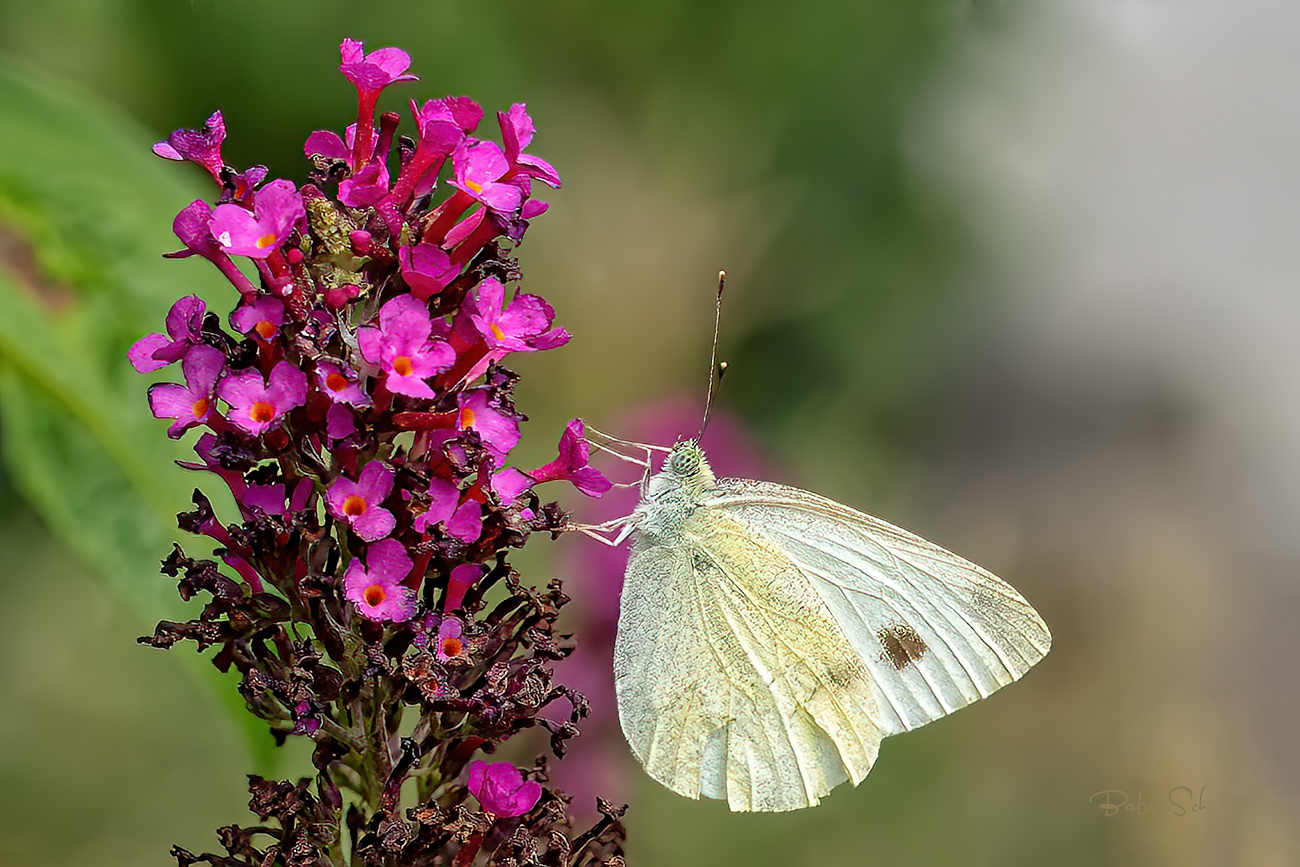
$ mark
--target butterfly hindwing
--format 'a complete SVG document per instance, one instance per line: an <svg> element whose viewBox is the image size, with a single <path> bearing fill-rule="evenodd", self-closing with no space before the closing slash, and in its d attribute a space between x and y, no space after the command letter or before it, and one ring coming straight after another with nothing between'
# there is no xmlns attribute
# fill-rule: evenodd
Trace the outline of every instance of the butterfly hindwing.
<svg viewBox="0 0 1300 867"><path fill-rule="evenodd" d="M700 508L721 511L779 549L810 582L830 610L838 628L867 667L877 690L881 724L887 735L911 729L956 710L1019 678L1047 652L1052 638L1041 618L1014 589L987 571L905 530L806 491L765 482L724 478Z"/></svg>

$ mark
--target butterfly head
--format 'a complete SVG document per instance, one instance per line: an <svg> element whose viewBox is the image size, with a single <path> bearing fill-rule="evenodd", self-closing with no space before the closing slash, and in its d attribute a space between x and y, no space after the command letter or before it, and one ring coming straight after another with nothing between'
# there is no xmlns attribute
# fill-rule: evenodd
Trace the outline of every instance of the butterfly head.
<svg viewBox="0 0 1300 867"><path fill-rule="evenodd" d="M696 500L713 487L716 480L702 449L696 439L680 441L670 450L664 462L662 472L670 476L684 489L691 500Z"/></svg>

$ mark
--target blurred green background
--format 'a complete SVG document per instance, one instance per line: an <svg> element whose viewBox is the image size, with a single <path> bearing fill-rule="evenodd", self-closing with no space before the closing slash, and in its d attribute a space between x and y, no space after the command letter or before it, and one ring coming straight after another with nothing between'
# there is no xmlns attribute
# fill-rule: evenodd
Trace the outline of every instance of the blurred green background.
<svg viewBox="0 0 1300 867"><path fill-rule="evenodd" d="M532 417L518 455L521 466L547 461L564 420L579 415L608 430L635 409L702 399L716 270L730 272L721 352L731 363L721 410L746 429L771 474L904 524L1004 575L1040 609L1056 636L1052 654L1020 683L952 718L887 742L868 781L800 814L755 817L676 798L614 752L601 753L628 812L630 863L637 864L1300 864L1297 582L1297 294L1295 68L1284 38L1300 21L1258 0L1185 12L1152 4L938 0L473 3L0 1L0 689L0 865L166 865L168 845L211 850L215 826L246 821L244 773L276 769L269 748L230 713L233 690L183 647L165 655L133 644L159 618L184 612L157 568L190 486L123 355L179 295L197 290L223 311L230 303L203 261L165 262L173 213L208 190L196 169L153 159L148 145L221 109L227 122L226 161L302 180L301 143L314 128L341 129L354 115L354 92L336 71L343 36L407 49L421 82L390 88L384 107L400 110L407 99L469 93L490 111L524 100L540 130L532 151L553 162L566 182L520 249L527 290L548 298L575 340L562 351L521 359L520 407ZM540 538L519 561L538 583L564 567ZM1108 789L1146 807L1107 817L1092 796ZM284 775L303 765L301 748L278 762ZM1206 793L1198 813L1177 787Z"/></svg>

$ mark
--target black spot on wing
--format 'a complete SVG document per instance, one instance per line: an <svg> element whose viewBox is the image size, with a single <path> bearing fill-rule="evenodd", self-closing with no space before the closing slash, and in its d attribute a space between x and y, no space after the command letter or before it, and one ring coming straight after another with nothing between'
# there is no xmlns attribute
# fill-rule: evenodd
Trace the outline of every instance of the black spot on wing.
<svg viewBox="0 0 1300 867"><path fill-rule="evenodd" d="M906 624L896 623L879 630L876 635L884 653L882 658L887 661L897 670L901 670L911 664L919 661L929 649L916 630Z"/></svg>

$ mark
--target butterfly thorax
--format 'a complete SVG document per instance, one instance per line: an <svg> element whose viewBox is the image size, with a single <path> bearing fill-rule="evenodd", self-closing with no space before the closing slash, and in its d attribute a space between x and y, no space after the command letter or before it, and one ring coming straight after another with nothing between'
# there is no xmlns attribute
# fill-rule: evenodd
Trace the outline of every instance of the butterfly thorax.
<svg viewBox="0 0 1300 867"><path fill-rule="evenodd" d="M671 541L681 534L688 518L713 490L716 479L698 443L692 439L678 443L668 454L660 471L649 479L641 502L633 513L631 521L636 539L646 538L655 543Z"/></svg>

